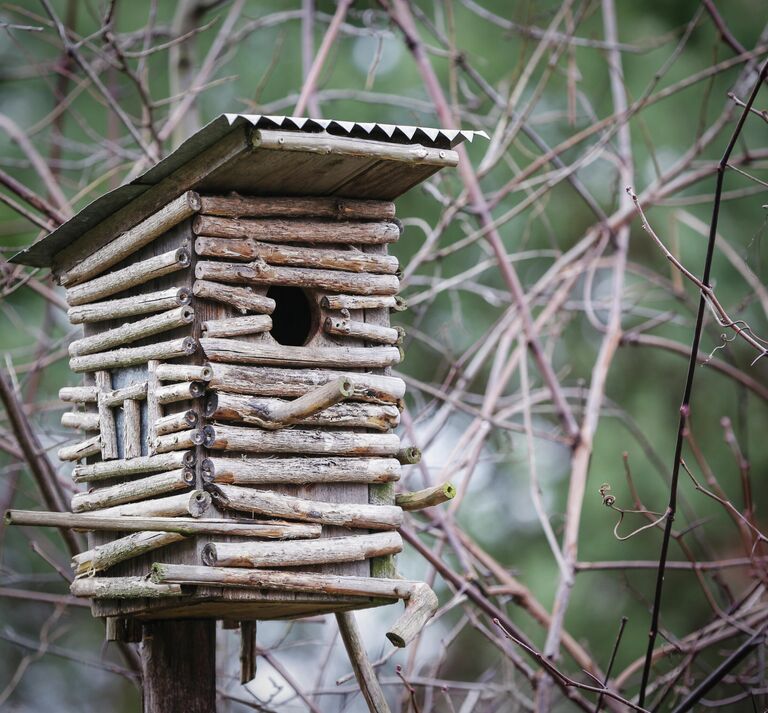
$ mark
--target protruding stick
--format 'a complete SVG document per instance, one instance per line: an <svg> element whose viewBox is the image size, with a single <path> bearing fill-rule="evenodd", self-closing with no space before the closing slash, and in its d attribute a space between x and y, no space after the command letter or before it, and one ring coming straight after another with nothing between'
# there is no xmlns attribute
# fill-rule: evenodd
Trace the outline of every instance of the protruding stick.
<svg viewBox="0 0 768 713"><path fill-rule="evenodd" d="M121 388L106 392L102 395L102 399L105 405L111 407L121 406L127 400L143 400L146 398L147 386L146 382L139 382Z"/></svg>
<svg viewBox="0 0 768 713"><path fill-rule="evenodd" d="M85 597L95 599L122 599L145 598L157 598L182 595L181 586L173 584L157 584L143 577L87 577L74 580L70 586L70 592L77 597Z"/></svg>
<svg viewBox="0 0 768 713"><path fill-rule="evenodd" d="M450 500L456 496L456 488L450 481L442 484L414 492L408 492L398 493L395 500L396 504L406 511L414 511L441 504Z"/></svg>
<svg viewBox="0 0 768 713"><path fill-rule="evenodd" d="M185 450L200 445L204 442L205 438L204 431L197 429L189 429L189 430L172 433L162 436L157 437L153 444L153 451L158 454L166 453L170 451Z"/></svg>
<svg viewBox="0 0 768 713"><path fill-rule="evenodd" d="M165 342L160 342L138 347L127 347L100 353L71 358L69 362L70 369L77 373L131 366L146 363L150 360L168 360L188 356L194 353L197 347L197 343L191 336Z"/></svg>
<svg viewBox="0 0 768 713"><path fill-rule="evenodd" d="M320 537L321 526L316 524L300 523L290 523L277 520L271 521L263 521L228 519L206 519L202 520L177 517L102 516L97 513L80 514L38 511L10 510L5 513L4 521L7 525L59 527L85 531L102 531L111 532L120 531L135 532L140 531L171 532L183 535L208 534L283 540L284 539L296 539L300 540Z"/></svg>
<svg viewBox="0 0 768 713"><path fill-rule="evenodd" d="M220 506L230 509L262 515L343 527L382 530L394 530L402 524L402 510L395 506L377 506L365 504L347 504L316 501L285 495L269 491L252 489L229 485L216 485L213 494Z"/></svg>
<svg viewBox="0 0 768 713"><path fill-rule="evenodd" d="M139 285L179 270L184 269L190 265L190 254L186 248L180 248L127 266L119 270L111 272L71 288L67 290L66 300L70 306L77 306L93 302Z"/></svg>
<svg viewBox="0 0 768 713"><path fill-rule="evenodd" d="M106 270L151 242L160 235L200 210L201 205L199 196L190 190L171 201L159 210L99 249L93 252L70 269L60 274L60 283L65 286L77 284L102 273Z"/></svg>
<svg viewBox="0 0 768 713"><path fill-rule="evenodd" d="M404 465L417 464L421 461L422 454L419 448L412 446L401 448L397 453L396 456L400 463Z"/></svg>
<svg viewBox="0 0 768 713"><path fill-rule="evenodd" d="M148 498L152 498L172 491L189 488L194 481L194 474L187 470L179 470L149 476L145 478L74 495L71 501L72 511L76 513L95 510L134 502Z"/></svg>
<svg viewBox="0 0 768 713"><path fill-rule="evenodd" d="M362 637L353 612L337 612L336 618L340 633L361 692L367 703L371 713L390 713L390 708L366 652Z"/></svg>
<svg viewBox="0 0 768 713"><path fill-rule="evenodd" d="M275 542L229 542L207 543L202 552L202 559L205 564L210 566L264 568L288 567L359 561L385 555L394 554L402 550L402 539L397 532L379 532L379 533L320 539L311 541Z"/></svg>
<svg viewBox="0 0 768 713"><path fill-rule="evenodd" d="M98 391L95 386L79 386L75 387L62 387L59 391L59 398L61 401L75 403L94 403L97 401Z"/></svg>
<svg viewBox="0 0 768 713"><path fill-rule="evenodd" d="M92 303L70 308L67 313L70 323L74 324L98 322L169 310L179 306L188 305L191 299L191 292L187 287L173 287L162 291L134 295L130 297Z"/></svg>
<svg viewBox="0 0 768 713"><path fill-rule="evenodd" d="M174 403L185 400L199 398L203 396L206 388L204 382L187 381L176 384L167 384L160 386L158 385L155 390L155 397L160 405Z"/></svg>
<svg viewBox="0 0 768 713"><path fill-rule="evenodd" d="M347 219L370 220L386 220L395 218L395 207L392 202L369 200L360 200L331 197L258 197L230 194L226 196L201 196L202 206L201 212L208 215L235 218L249 217L320 218L339 220Z"/></svg>
<svg viewBox="0 0 768 713"><path fill-rule="evenodd" d="M414 639L421 631L427 622L434 614L438 606L438 600L436 595L426 583L417 583L410 590L406 602L405 611L385 635L395 647L404 647Z"/></svg>
<svg viewBox="0 0 768 713"><path fill-rule="evenodd" d="M345 336L361 339L370 342L395 345L402 341L402 335L397 329L379 325L342 318L327 317L323 323L324 331L330 334Z"/></svg>
<svg viewBox="0 0 768 713"><path fill-rule="evenodd" d="M100 431L99 417L97 413L87 412L64 412L61 418L61 426L68 428L79 429L85 431Z"/></svg>
<svg viewBox="0 0 768 713"><path fill-rule="evenodd" d="M185 535L169 532L140 531L132 534L95 547L72 558L72 566L76 576L80 576L90 574L108 569L119 563L184 539Z"/></svg>
<svg viewBox="0 0 768 713"><path fill-rule="evenodd" d="M240 679L241 684L244 685L255 678L256 672L257 648L256 643L257 621L240 621L240 636L241 640L240 659L241 668Z"/></svg>
<svg viewBox="0 0 768 713"><path fill-rule="evenodd" d="M336 381L323 385L292 401L282 401L264 409L262 413L253 415L260 427L275 429L285 427L319 412L350 397L354 392L354 381L349 377L343 376Z"/></svg>
<svg viewBox="0 0 768 713"><path fill-rule="evenodd" d="M256 293L249 287L237 287L212 281L197 279L193 285L193 292L196 297L220 302L236 308L242 313L250 311L260 314L271 314L276 306L275 300Z"/></svg>
<svg viewBox="0 0 768 713"><path fill-rule="evenodd" d="M99 392L97 404L100 425L101 443L101 452L102 460L109 460L118 458L117 435L115 417L111 407L105 403L105 395L112 391L111 376L110 371L96 371L95 376L96 386Z"/></svg>
<svg viewBox="0 0 768 713"><path fill-rule="evenodd" d="M194 466L195 456L193 452L176 452L155 456L146 456L138 458L118 460L75 466L72 474L74 482L98 481L112 478L148 474L184 467L190 468Z"/></svg>
<svg viewBox="0 0 768 713"><path fill-rule="evenodd" d="M392 296L370 295L348 295L336 294L334 295L326 295L321 298L320 304L324 309L333 310L340 310L345 309L349 310L386 308L397 311L403 311L408 308L405 300L401 297L396 295Z"/></svg>
<svg viewBox="0 0 768 713"><path fill-rule="evenodd" d="M67 461L77 461L87 457L101 453L101 438L99 434L95 436L80 442L60 448L57 452L58 460Z"/></svg>

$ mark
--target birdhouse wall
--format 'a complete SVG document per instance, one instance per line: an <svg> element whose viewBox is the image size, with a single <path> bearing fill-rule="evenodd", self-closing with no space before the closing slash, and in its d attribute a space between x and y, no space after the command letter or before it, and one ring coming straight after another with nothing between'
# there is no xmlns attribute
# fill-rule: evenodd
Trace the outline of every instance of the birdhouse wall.
<svg viewBox="0 0 768 713"><path fill-rule="evenodd" d="M281 519L322 523L320 538L338 538L394 530L392 523L371 528L313 512L311 503L336 503L365 511L372 504L389 516L394 510L394 480L399 476L399 441L391 431L398 423L403 384L390 376L390 366L399 361L399 333L389 326L390 309L397 307L397 262L387 255L387 245L401 233L389 203L286 198L246 199L201 196L200 214L182 220L98 275L68 287L68 297L87 293L92 284L176 254L180 259L165 258L164 274L95 300L136 302L120 310L131 312L151 295L163 309L84 324L84 339L74 342L73 370L85 372L85 385L106 392L147 387L137 398L110 404L87 402L85 412L99 416L101 450L75 469L76 479L88 482L92 492L73 501L73 507L95 512L128 498L119 508L152 514L156 504L174 498L173 514L207 506L200 519L267 517L264 505L233 504L233 493L276 493L294 497L301 514L274 511ZM183 597L95 599L93 612L99 616L279 618L370 606L387 602L369 597L253 588L226 588L202 585L185 590ZM243 543L246 539L219 534L159 539L168 543L98 572L100 577L144 577L154 563L201 565L217 543ZM354 382L354 395L300 418L266 423L292 400L346 376ZM302 565L289 571L360 577L394 577L393 555L370 557ZM165 459L166 465L101 480L88 465L106 459L131 465L137 459ZM116 539L115 533L92 533L88 545L98 548ZM132 498L130 489L150 479L151 494ZM94 303L71 308L77 321ZM104 423L114 416L114 438ZM185 374L166 365L189 366ZM189 501L195 491L202 502Z"/></svg>

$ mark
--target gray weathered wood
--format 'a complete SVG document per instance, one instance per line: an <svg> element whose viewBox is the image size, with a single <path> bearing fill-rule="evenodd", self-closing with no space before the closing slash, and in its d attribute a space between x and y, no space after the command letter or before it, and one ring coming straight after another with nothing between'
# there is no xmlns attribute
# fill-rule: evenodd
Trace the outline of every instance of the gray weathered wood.
<svg viewBox="0 0 768 713"><path fill-rule="evenodd" d="M94 251L68 270L61 272L59 279L61 285L66 286L75 285L100 274L137 251L171 228L189 217L199 210L201 206L200 198L195 192L188 191L169 203L153 214L117 237L106 245Z"/></svg>
<svg viewBox="0 0 768 713"><path fill-rule="evenodd" d="M205 214L231 218L250 217L283 217L292 218L309 217L333 219L384 220L395 218L395 207L392 202L369 200L341 199L332 197L260 197L231 194L226 196L201 196L202 205L201 212Z"/></svg>
<svg viewBox="0 0 768 713"><path fill-rule="evenodd" d="M353 222L269 219L237 219L198 215L193 222L193 231L199 236L230 238L249 238L264 242L279 243L294 243L369 244L389 243L397 241L401 233L400 226L394 222Z"/></svg>
<svg viewBox="0 0 768 713"><path fill-rule="evenodd" d="M207 382L211 380L212 376L212 368L208 365L178 364L168 364L162 363L157 365L156 370L157 378L161 381L171 381L175 382L190 381L196 381Z"/></svg>
<svg viewBox="0 0 768 713"><path fill-rule="evenodd" d="M396 481L400 478L401 464L393 458L344 458L326 457L278 458L231 458L211 457L203 460L202 465L203 478L210 482L241 485L339 483L349 482L366 483L379 483Z"/></svg>
<svg viewBox="0 0 768 713"><path fill-rule="evenodd" d="M62 387L59 391L59 398L61 401L75 403L96 403L98 395L98 389L94 386L78 386L74 387Z"/></svg>
<svg viewBox="0 0 768 713"><path fill-rule="evenodd" d="M165 384L155 389L155 397L158 404L165 405L191 399L201 398L205 393L205 385L203 382L189 381L186 381L174 384Z"/></svg>
<svg viewBox="0 0 768 713"><path fill-rule="evenodd" d="M406 310L407 306L403 298L397 295L392 296L372 295L347 295L337 294L335 295L324 295L320 301L320 305L325 309L334 310L379 309L384 308L397 311L401 311Z"/></svg>
<svg viewBox="0 0 768 713"><path fill-rule="evenodd" d="M315 247L310 248L259 242L252 239L238 239L207 237L198 237L195 242L195 253L200 256L232 260L252 260L258 258L270 265L317 268L352 272L378 274L396 274L400 268L398 259L393 256L363 253L358 250L334 250Z"/></svg>
<svg viewBox="0 0 768 713"><path fill-rule="evenodd" d="M111 375L109 371L96 371L94 376L98 394L97 406L100 426L101 444L101 454L102 460L109 460L118 458L117 435L115 417L113 410L105 401L105 396L112 391Z"/></svg>
<svg viewBox="0 0 768 713"><path fill-rule="evenodd" d="M327 317L323 322L324 331L330 334L338 335L360 339L370 342L394 345L402 342L402 336L396 329L341 317Z"/></svg>
<svg viewBox="0 0 768 713"><path fill-rule="evenodd" d="M190 492L111 507L91 512L95 516L103 517L124 516L135 516L144 518L155 517L168 517L185 516L200 517L210 505L211 499L209 494L200 490Z"/></svg>
<svg viewBox="0 0 768 713"><path fill-rule="evenodd" d="M128 459L140 457L142 452L141 435L141 406L139 401L134 399L128 399L123 401L123 458Z"/></svg>
<svg viewBox="0 0 768 713"><path fill-rule="evenodd" d="M134 502L159 496L177 490L188 489L194 481L194 474L190 471L184 469L148 476L141 479L102 488L88 492L76 493L71 500L71 508L74 513L86 512Z"/></svg>
<svg viewBox="0 0 768 713"><path fill-rule="evenodd" d="M413 492L404 492L396 494L395 503L407 511L414 511L441 504L446 502L455 497L456 493L456 488L450 481L436 486Z"/></svg>
<svg viewBox="0 0 768 713"><path fill-rule="evenodd" d="M146 363L151 360L166 360L189 356L194 353L197 348L197 342L192 337L186 337L165 342L161 342L144 346L123 348L106 352L71 358L69 362L70 369L77 373L131 366Z"/></svg>
<svg viewBox="0 0 768 713"><path fill-rule="evenodd" d="M271 266L259 257L249 263L243 263L199 260L195 267L195 278L230 283L254 285L270 285L290 286L356 294L393 295L399 291L399 279L393 274L376 274L323 269Z"/></svg>
<svg viewBox="0 0 768 713"><path fill-rule="evenodd" d="M156 437L153 446L153 452L160 454L171 451L186 450L200 445L204 442L205 438L203 431L198 429L188 429L188 430L171 433Z"/></svg>
<svg viewBox="0 0 768 713"><path fill-rule="evenodd" d="M145 260L133 263L124 268L111 272L68 289L66 295L67 302L71 306L83 305L109 296L188 267L190 263L190 254L186 248L179 248Z"/></svg>
<svg viewBox="0 0 768 713"><path fill-rule="evenodd" d="M99 434L83 441L60 448L57 452L58 459L64 461L76 461L91 456L96 455L101 453L101 438Z"/></svg>
<svg viewBox="0 0 768 713"><path fill-rule="evenodd" d="M196 411L192 409L175 413L169 414L159 419L155 425L155 432L157 436L161 436L185 430L192 429L198 425L199 417Z"/></svg>
<svg viewBox="0 0 768 713"><path fill-rule="evenodd" d="M191 291L187 288L172 287L161 291L140 294L125 298L121 298L102 302L96 302L70 308L67 313L70 323L74 324L99 322L150 313L165 311L181 306L189 304L191 299Z"/></svg>
<svg viewBox="0 0 768 713"><path fill-rule="evenodd" d="M101 397L105 405L112 407L121 406L127 400L142 400L146 398L147 386L146 382L138 382L121 388L112 390L104 393Z"/></svg>
<svg viewBox="0 0 768 713"><path fill-rule="evenodd" d="M204 353L209 360L215 362L242 364L256 364L278 366L291 366L295 368L314 367L349 368L379 368L396 364L401 360L400 350L394 347L350 347L346 346L330 347L296 346L250 342L231 339L201 338L199 341Z"/></svg>
<svg viewBox="0 0 768 713"><path fill-rule="evenodd" d="M72 560L72 565L75 575L79 577L108 569L122 562L142 555L186 538L182 534L170 532L140 531L98 546L74 556Z"/></svg>
<svg viewBox="0 0 768 713"><path fill-rule="evenodd" d="M97 413L87 412L64 412L61 418L61 426L68 428L79 429L85 431L99 431L100 427L99 418Z"/></svg>
<svg viewBox="0 0 768 713"><path fill-rule="evenodd" d="M176 452L155 456L145 456L128 460L124 459L90 464L76 465L73 470L72 477L75 482L98 481L114 478L131 476L171 470L183 467L193 467L195 462L195 454L191 452Z"/></svg>
<svg viewBox="0 0 768 713"><path fill-rule="evenodd" d="M240 287L204 280L195 280L193 287L193 293L197 297L222 303L233 307L242 313L251 312L262 314L271 314L276 306L275 300L256 293L249 287Z"/></svg>
<svg viewBox="0 0 768 713"><path fill-rule="evenodd" d="M272 330L272 320L269 315L261 314L251 315L212 320L208 320L202 323L202 331L208 337L230 337L247 335L266 332Z"/></svg>
<svg viewBox="0 0 768 713"><path fill-rule="evenodd" d="M142 577L87 577L74 580L70 586L70 591L73 596L95 599L119 599L152 598L175 596L180 596L182 591L180 586L172 584L157 584Z"/></svg>

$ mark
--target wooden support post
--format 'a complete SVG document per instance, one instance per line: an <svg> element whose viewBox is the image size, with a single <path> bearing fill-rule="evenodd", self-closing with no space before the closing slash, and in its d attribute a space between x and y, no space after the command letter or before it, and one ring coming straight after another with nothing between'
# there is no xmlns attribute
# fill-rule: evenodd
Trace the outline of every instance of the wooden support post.
<svg viewBox="0 0 768 713"><path fill-rule="evenodd" d="M241 668L240 681L243 685L249 682L255 678L257 653L256 641L257 621L240 621L241 650L240 655Z"/></svg>
<svg viewBox="0 0 768 713"><path fill-rule="evenodd" d="M209 713L216 710L215 649L215 620L171 620L145 623L142 644L143 692L143 713Z"/></svg>
<svg viewBox="0 0 768 713"><path fill-rule="evenodd" d="M104 402L104 395L112 391L111 380L111 374L107 371L97 371L95 374L96 385L99 392L98 403L98 412L100 425L101 443L101 452L102 460L110 460L118 458L117 435L114 414L111 407Z"/></svg>

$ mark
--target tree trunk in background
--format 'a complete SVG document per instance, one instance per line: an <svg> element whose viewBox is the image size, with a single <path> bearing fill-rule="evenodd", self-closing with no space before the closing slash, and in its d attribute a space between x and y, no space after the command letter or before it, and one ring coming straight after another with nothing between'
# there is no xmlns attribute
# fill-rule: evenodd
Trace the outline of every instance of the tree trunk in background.
<svg viewBox="0 0 768 713"><path fill-rule="evenodd" d="M213 713L216 709L215 660L215 640L216 622L211 620L168 620L144 624L142 644L143 694L143 713Z"/></svg>

